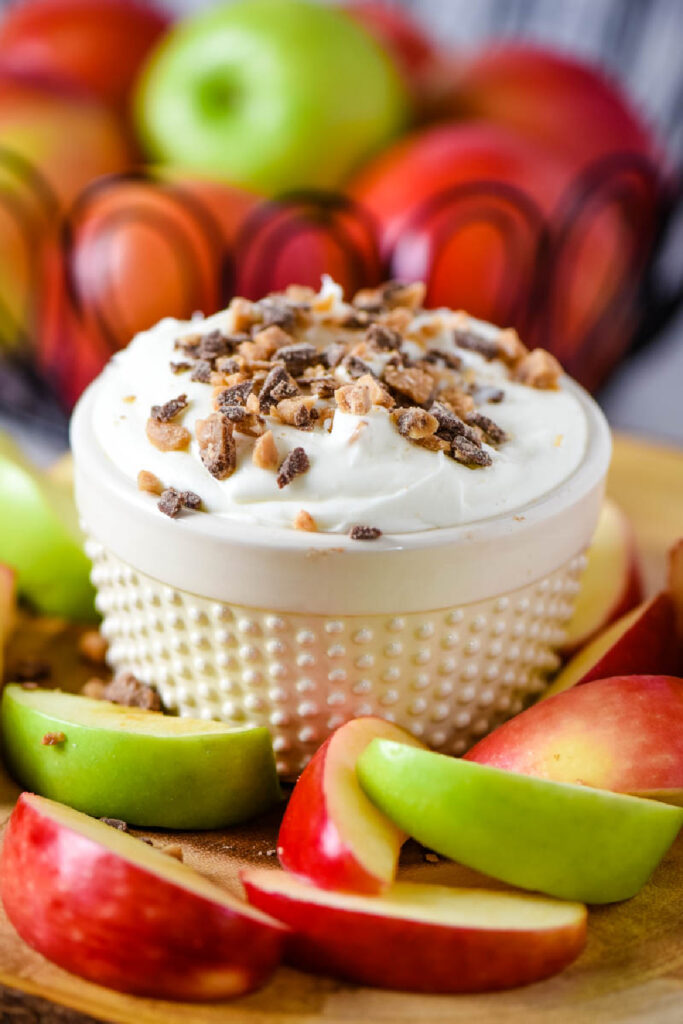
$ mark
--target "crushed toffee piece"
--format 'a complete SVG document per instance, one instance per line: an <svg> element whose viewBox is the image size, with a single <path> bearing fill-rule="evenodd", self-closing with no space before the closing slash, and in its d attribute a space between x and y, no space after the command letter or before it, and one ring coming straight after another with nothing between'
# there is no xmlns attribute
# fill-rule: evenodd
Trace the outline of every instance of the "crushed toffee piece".
<svg viewBox="0 0 683 1024"><path fill-rule="evenodd" d="M411 407L395 412L392 417L400 434L414 440L418 440L435 434L440 425L438 419L432 414L419 407Z"/></svg>
<svg viewBox="0 0 683 1024"><path fill-rule="evenodd" d="M169 487L163 491L157 504L158 509L167 516L171 518L176 518L181 512L183 505L181 494L175 488Z"/></svg>
<svg viewBox="0 0 683 1024"><path fill-rule="evenodd" d="M270 470L277 469L279 462L279 458L272 431L268 430L257 440L253 450L252 457L253 464L259 468Z"/></svg>
<svg viewBox="0 0 683 1024"><path fill-rule="evenodd" d="M430 414L435 417L438 422L437 435L450 441L459 436L465 437L472 444L479 446L479 440L475 431L450 409L441 402L434 402L429 409Z"/></svg>
<svg viewBox="0 0 683 1024"><path fill-rule="evenodd" d="M382 531L378 528L364 525L354 525L349 532L349 536L352 540L363 541L370 541L378 539L382 535Z"/></svg>
<svg viewBox="0 0 683 1024"><path fill-rule="evenodd" d="M321 361L327 368L332 369L339 365L346 354L347 349L345 344L341 342L333 342L326 347L320 354Z"/></svg>
<svg viewBox="0 0 683 1024"><path fill-rule="evenodd" d="M536 348L523 357L516 368L515 375L518 381L531 387L543 390L556 390L559 386L559 381L562 371L562 367L552 354L541 348Z"/></svg>
<svg viewBox="0 0 683 1024"><path fill-rule="evenodd" d="M319 356L318 351L315 346L307 343L300 343L287 345L277 350L276 356L278 361L283 361L286 369L292 376L299 376L308 366L313 365L318 362Z"/></svg>
<svg viewBox="0 0 683 1024"><path fill-rule="evenodd" d="M437 365L441 365L458 372L462 367L462 359L456 354L434 348L429 348L425 355L425 361Z"/></svg>
<svg viewBox="0 0 683 1024"><path fill-rule="evenodd" d="M314 420L312 404L316 401L314 397L307 397L301 396L293 398L286 398L280 401L271 411L276 413L277 417L282 422L300 429L306 430L310 428Z"/></svg>
<svg viewBox="0 0 683 1024"><path fill-rule="evenodd" d="M146 435L149 441L159 450L164 452L186 450L191 440L191 435L188 429L183 426L169 422L160 421L151 417L147 420L146 429Z"/></svg>
<svg viewBox="0 0 683 1024"><path fill-rule="evenodd" d="M163 484L156 475L146 470L142 470L138 473L137 480L137 485L139 490L146 493L157 495L161 495L164 489Z"/></svg>
<svg viewBox="0 0 683 1024"><path fill-rule="evenodd" d="M258 303L258 307L261 312L263 325L266 326L276 326L281 328L286 331L290 331L296 325L296 315L295 311L288 303L276 300L267 298Z"/></svg>
<svg viewBox="0 0 683 1024"><path fill-rule="evenodd" d="M198 360L210 362L218 357L231 354L235 346L235 341L218 330L213 330L201 337L197 351Z"/></svg>
<svg viewBox="0 0 683 1024"><path fill-rule="evenodd" d="M202 463L215 478L221 480L230 476L236 467L236 447L233 435L233 425L219 413L213 413L204 420L198 420L196 424L196 434Z"/></svg>
<svg viewBox="0 0 683 1024"><path fill-rule="evenodd" d="M481 447L465 435L457 435L451 439L451 447L450 454L456 461L472 467L486 467L492 464L491 456Z"/></svg>
<svg viewBox="0 0 683 1024"><path fill-rule="evenodd" d="M335 400L338 408L343 412L359 416L367 414L370 410L372 406L372 401L369 388L363 385L357 383L339 387L335 392Z"/></svg>
<svg viewBox="0 0 683 1024"><path fill-rule="evenodd" d="M170 368L174 374L180 374L188 371L192 369L193 364L189 362L185 361L176 361L178 362L170 361Z"/></svg>
<svg viewBox="0 0 683 1024"><path fill-rule="evenodd" d="M362 376L367 375L375 376L370 366L357 356L349 353L343 360L342 364L351 378L352 379L357 379Z"/></svg>
<svg viewBox="0 0 683 1024"><path fill-rule="evenodd" d="M161 423L166 423L172 420L184 410L188 404L187 394L181 394L176 398L168 401L162 405L153 405L150 414L152 419Z"/></svg>
<svg viewBox="0 0 683 1024"><path fill-rule="evenodd" d="M296 447L288 454L280 467L276 481L279 488L281 489L288 485L294 478L308 471L310 467L310 462L305 450L301 447Z"/></svg>
<svg viewBox="0 0 683 1024"><path fill-rule="evenodd" d="M318 528L314 519L307 510L301 509L294 518L293 524L294 528L301 531L312 532L317 532Z"/></svg>
<svg viewBox="0 0 683 1024"><path fill-rule="evenodd" d="M189 379L194 382L209 383L211 379L212 369L211 361L206 360L198 360L194 365Z"/></svg>
<svg viewBox="0 0 683 1024"><path fill-rule="evenodd" d="M428 402L434 392L435 386L434 378L428 373L418 367L399 368L389 365L384 370L383 379L393 391L408 398L417 405L422 405Z"/></svg>
<svg viewBox="0 0 683 1024"><path fill-rule="evenodd" d="M43 735L41 739L41 744L45 746L58 746L64 744L67 738L64 732L58 731L60 732L49 732Z"/></svg>
<svg viewBox="0 0 683 1024"><path fill-rule="evenodd" d="M294 397L300 393L298 385L284 367L280 365L275 365L266 376L259 394L259 406L261 413L268 413L271 407L284 399Z"/></svg>
<svg viewBox="0 0 683 1024"><path fill-rule="evenodd" d="M487 443L494 445L498 445L504 443L508 438L507 433L494 421L485 415L476 411L473 411L467 414L466 420L469 425L479 428L482 432Z"/></svg>
<svg viewBox="0 0 683 1024"><path fill-rule="evenodd" d="M200 510L202 506L202 499L194 492L187 490L181 492L180 496L183 507L193 511Z"/></svg>
<svg viewBox="0 0 683 1024"><path fill-rule="evenodd" d="M497 340L487 338L475 333L472 330L456 328L453 332L453 340L457 346L463 349L474 351L483 356L487 361L491 361L499 357L499 346Z"/></svg>
<svg viewBox="0 0 683 1024"><path fill-rule="evenodd" d="M237 405L244 406L254 387L254 380L247 380L232 385L222 389L216 393L216 404L221 411L226 407Z"/></svg>
<svg viewBox="0 0 683 1024"><path fill-rule="evenodd" d="M367 330L365 337L368 344L379 351L387 351L400 349L403 340L401 334L396 330L378 323L374 323Z"/></svg>
<svg viewBox="0 0 683 1024"><path fill-rule="evenodd" d="M162 707L159 695L155 688L138 680L130 671L120 670L116 674L111 682L107 684L103 692L103 699L116 703L123 706L136 707L147 710L156 711L161 711Z"/></svg>

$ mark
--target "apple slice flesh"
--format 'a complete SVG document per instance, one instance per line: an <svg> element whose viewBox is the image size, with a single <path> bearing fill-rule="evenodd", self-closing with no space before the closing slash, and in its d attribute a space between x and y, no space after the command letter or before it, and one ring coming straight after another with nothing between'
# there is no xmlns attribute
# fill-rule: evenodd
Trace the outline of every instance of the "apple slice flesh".
<svg viewBox="0 0 683 1024"><path fill-rule="evenodd" d="M359 758L357 769L361 785L374 803L401 828L424 845L467 866L508 883L562 898L590 903L607 903L630 898L640 890L673 842L683 822L682 808L587 787L540 779L397 744L386 740L374 740Z"/></svg>
<svg viewBox="0 0 683 1024"><path fill-rule="evenodd" d="M562 782L574 783L659 799L679 805L683 798L683 680L665 676L625 676L596 681L573 688L532 706L500 726L473 746L464 759L506 770Z"/></svg>
<svg viewBox="0 0 683 1024"><path fill-rule="evenodd" d="M635 540L631 526L623 511L612 500L606 499L603 504L597 528L588 552L588 561L581 580L581 587L573 614L566 628L566 635L563 647L568 652L574 651L611 622L623 615L642 600L642 587L637 562Z"/></svg>
<svg viewBox="0 0 683 1024"><path fill-rule="evenodd" d="M250 903L286 924L292 930L286 941L286 960L296 967L366 985L424 992L474 992L507 988L540 980L564 968L579 954L585 942L586 911L583 905L512 893L398 882L381 895L373 897L324 891L277 870L257 869L244 871L242 879Z"/></svg>
<svg viewBox="0 0 683 1024"><path fill-rule="evenodd" d="M348 722L338 728L319 749L300 777L292 794L282 822L278 839L278 856L283 867L323 888L372 894L379 892L394 880L401 845L407 837L370 802L358 783L355 768L359 756L373 738L382 737L422 747L410 734L394 725L376 717L362 717Z"/></svg>
<svg viewBox="0 0 683 1024"><path fill-rule="evenodd" d="M279 961L283 936L282 926L232 896L176 860L126 834L71 809L38 796L22 793L6 829L0 864L0 894L9 919L24 940L50 960L74 974L118 990L158 998L183 999L216 999L240 995L262 985Z"/></svg>
<svg viewBox="0 0 683 1024"><path fill-rule="evenodd" d="M57 691L26 689L16 684L5 687L0 708L3 755L11 775L26 788L97 817L115 817L134 825L184 829L203 829L225 827L261 813L281 799L271 739L266 728L230 728L222 723L170 716ZM42 742L48 734L62 734L63 740L51 746Z"/></svg>
<svg viewBox="0 0 683 1024"><path fill-rule="evenodd" d="M662 592L629 612L599 634L567 663L540 698L545 700L574 686L595 680L620 675L676 675L679 669L679 657L675 627L675 608L669 593Z"/></svg>

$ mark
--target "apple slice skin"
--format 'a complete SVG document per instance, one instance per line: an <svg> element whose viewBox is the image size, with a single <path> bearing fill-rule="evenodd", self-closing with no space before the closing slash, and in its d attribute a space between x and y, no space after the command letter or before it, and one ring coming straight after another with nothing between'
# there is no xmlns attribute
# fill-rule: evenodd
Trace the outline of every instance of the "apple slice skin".
<svg viewBox="0 0 683 1024"><path fill-rule="evenodd" d="M634 795L650 794L668 802L679 803L683 792L683 679L665 676L618 676L575 687L534 705L500 726L470 749L463 759L505 770L552 780L596 787Z"/></svg>
<svg viewBox="0 0 683 1024"><path fill-rule="evenodd" d="M322 888L369 894L380 893L394 878L401 846L406 836L378 811L362 791L355 776L355 758L375 736L423 746L403 730L381 719L369 716L350 721L339 727L318 750L301 775L290 798L278 835L278 857L284 868ZM356 834L358 849L354 849L354 837L345 833L344 825L334 807L334 787L352 789L355 815L364 827ZM372 866L363 861L363 840L367 829L372 829L385 851L382 865Z"/></svg>
<svg viewBox="0 0 683 1024"><path fill-rule="evenodd" d="M307 972L332 976L357 984L407 991L442 994L492 991L515 987L546 978L563 969L577 957L585 944L586 926L585 912L563 927L544 931L508 930L445 925L383 915L376 899L367 897L367 911L325 905L301 893L294 895L273 884L273 876L283 873L265 869L252 869L241 874L248 902L290 928L285 944L285 962Z"/></svg>
<svg viewBox="0 0 683 1024"><path fill-rule="evenodd" d="M234 899L234 909L158 876L58 821L43 809L52 802L23 793L8 821L0 863L0 895L11 924L30 946L69 972L116 990L144 996L168 999L207 1000L241 995L262 985L279 962L284 932L276 923L251 918L240 912L240 902Z"/></svg>
<svg viewBox="0 0 683 1024"><path fill-rule="evenodd" d="M24 788L61 802L93 816L118 818L134 825L175 829L214 829L239 823L266 811L281 799L270 735L265 728L176 736L143 735L114 726L108 728L103 716L97 728L77 722L69 711L54 716L30 705L50 694L9 684L3 692L0 707L1 750L9 772ZM79 696L59 694L61 699L80 706L92 705L101 717L109 706L118 714L127 711L121 707ZM45 734L64 732L66 742L53 746L42 745ZM136 709L128 709L134 715L165 717Z"/></svg>
<svg viewBox="0 0 683 1024"><path fill-rule="evenodd" d="M677 836L683 822L683 808L592 788L540 779L382 740L374 740L359 759L357 769L361 785L372 801L400 827L428 848L509 884L561 898L596 904L616 902L632 897L642 888Z"/></svg>

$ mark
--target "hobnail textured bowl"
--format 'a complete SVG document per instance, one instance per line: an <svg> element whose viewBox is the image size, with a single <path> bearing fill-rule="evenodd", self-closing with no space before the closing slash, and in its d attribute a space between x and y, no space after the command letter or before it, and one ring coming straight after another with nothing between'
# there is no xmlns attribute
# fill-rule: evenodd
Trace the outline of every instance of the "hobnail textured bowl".
<svg viewBox="0 0 683 1024"><path fill-rule="evenodd" d="M183 715L222 720L230 724L266 726L272 733L280 774L295 777L330 731L352 717L375 714L395 722L437 750L457 755L502 721L519 711L527 700L541 692L558 661L555 649L560 642L578 590L584 556L577 556L551 574L509 594L457 607L392 615L335 616L292 613L244 607L210 600L175 589L140 573L92 539L87 544L112 667L129 669L140 679L157 687L165 706Z"/></svg>

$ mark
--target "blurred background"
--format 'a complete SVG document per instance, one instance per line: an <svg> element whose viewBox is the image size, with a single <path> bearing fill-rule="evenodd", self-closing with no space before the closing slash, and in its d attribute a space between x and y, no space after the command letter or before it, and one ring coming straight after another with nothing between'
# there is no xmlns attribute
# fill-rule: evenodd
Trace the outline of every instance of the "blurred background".
<svg viewBox="0 0 683 1024"><path fill-rule="evenodd" d="M165 0L19 0L0 9L0 422L43 464L65 447L68 413L82 390L116 349L164 315L186 316L223 307L234 293L255 297L293 281L315 284L328 271L350 290L391 277L427 280L429 305L446 304L518 329L528 344L546 346L596 395L616 428L683 445L683 223L679 174L683 159L683 3L679 0L414 0L336 4L302 0Z"/></svg>

